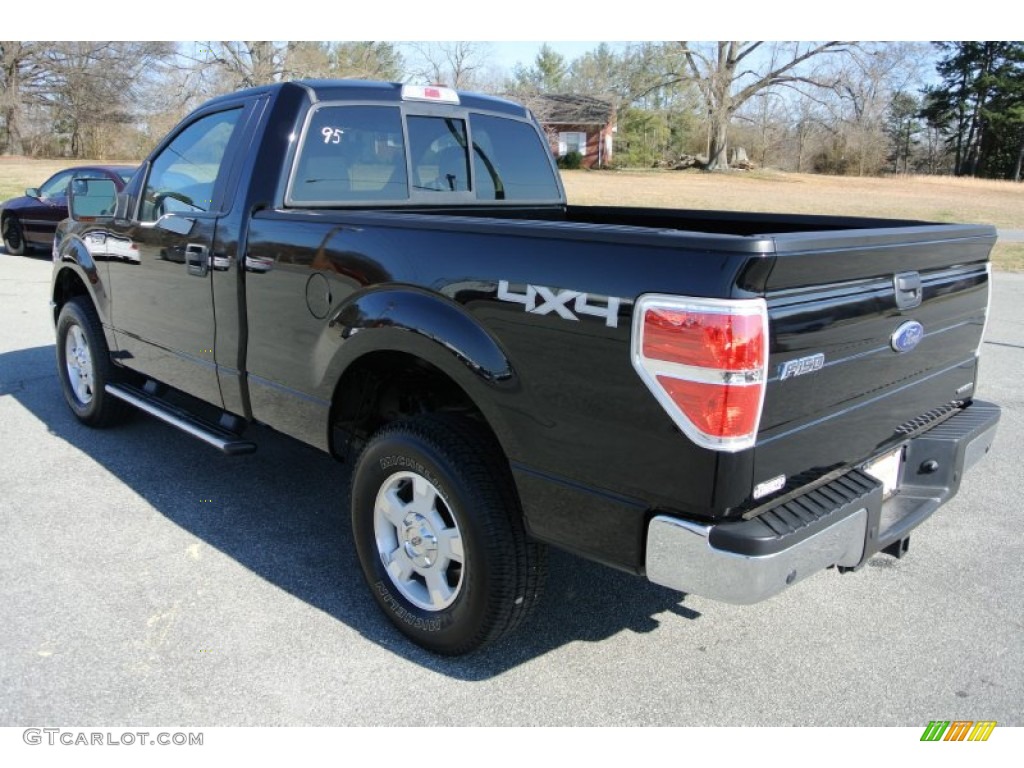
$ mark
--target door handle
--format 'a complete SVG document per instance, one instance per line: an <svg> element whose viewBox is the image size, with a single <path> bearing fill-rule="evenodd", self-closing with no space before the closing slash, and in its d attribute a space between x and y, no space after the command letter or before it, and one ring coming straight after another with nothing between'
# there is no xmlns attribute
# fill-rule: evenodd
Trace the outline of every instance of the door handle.
<svg viewBox="0 0 1024 768"><path fill-rule="evenodd" d="M205 277L208 272L209 268L208 247L202 244L188 244L185 249L185 258L188 274L200 277Z"/></svg>

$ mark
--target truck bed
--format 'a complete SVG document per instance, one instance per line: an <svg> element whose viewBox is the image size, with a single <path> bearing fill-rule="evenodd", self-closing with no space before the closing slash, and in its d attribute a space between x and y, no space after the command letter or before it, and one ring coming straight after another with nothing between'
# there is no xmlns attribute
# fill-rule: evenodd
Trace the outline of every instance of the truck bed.
<svg viewBox="0 0 1024 768"><path fill-rule="evenodd" d="M608 512L605 528L595 502L555 505L532 517L535 533L548 540L564 540L580 525L592 528L590 556L636 568L646 509L666 508L695 517L735 517L756 506L752 493L757 484L778 477L812 479L867 457L899 438L898 428L927 412L970 400L987 299L987 255L995 236L992 228L849 218L569 206L564 214L552 208L492 211L263 211L252 220L249 255L278 264L269 274L247 274L250 392L255 417L310 441L292 400L281 398L282 388L301 396L307 424L321 424L330 402L330 371L309 358L310 349L325 357L336 343L324 322L312 319L303 305L282 316L282 292L303 284L312 270L328 275L337 298L403 285L441 294L462 307L499 343L524 388L497 397L508 428L500 434L523 486L554 482L624 497L635 511L625 525L620 508ZM766 299L770 318L770 374L757 448L736 455L690 447L648 392L638 387L628 354L633 300L651 289L684 296ZM498 283L504 280L521 294L530 283L621 299L617 327L525 312L523 305L497 300ZM890 337L905 316L919 318L926 330L918 352L903 356L890 349ZM922 304L909 315L896 307L894 275L917 271L923 284ZM787 361L822 354L826 364L809 375L779 378ZM296 231L303 231L306 247L285 246Z"/></svg>

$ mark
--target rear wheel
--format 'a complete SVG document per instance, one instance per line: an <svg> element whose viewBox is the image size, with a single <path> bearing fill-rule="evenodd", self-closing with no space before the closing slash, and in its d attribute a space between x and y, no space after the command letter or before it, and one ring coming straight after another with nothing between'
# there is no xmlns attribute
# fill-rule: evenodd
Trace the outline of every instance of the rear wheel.
<svg viewBox="0 0 1024 768"><path fill-rule="evenodd" d="M0 223L0 230L2 230L2 238L4 246L7 252L12 255L25 255L27 248L20 222L15 215L6 215Z"/></svg>
<svg viewBox="0 0 1024 768"><path fill-rule="evenodd" d="M57 321L57 351L58 371L66 401L78 419L89 426L100 427L111 425L123 416L127 408L126 404L105 391L105 385L113 380L114 372L100 321L94 307L85 297L77 296L68 301L62 308Z"/></svg>
<svg viewBox="0 0 1024 768"><path fill-rule="evenodd" d="M359 558L375 599L396 627L418 644L434 652L450 655L466 653L488 644L517 627L539 600L546 564L546 548L527 538L514 486L497 444L486 431L470 419L426 416L385 426L371 439L356 464L352 489L353 531Z"/></svg>

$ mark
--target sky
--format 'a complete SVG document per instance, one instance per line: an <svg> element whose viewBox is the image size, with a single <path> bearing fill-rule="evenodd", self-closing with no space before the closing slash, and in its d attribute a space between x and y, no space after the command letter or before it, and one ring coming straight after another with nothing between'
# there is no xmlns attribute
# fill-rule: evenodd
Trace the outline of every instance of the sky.
<svg viewBox="0 0 1024 768"><path fill-rule="evenodd" d="M546 0L516 0L512 3L476 2L436 5L417 0L391 0L386 3L319 3L294 6L294 12L282 11L280 4L248 4L242 13L231 3L216 4L206 0L175 0L173 13L161 13L158 25L153 23L152 9L130 4L107 13L86 13L80 0L47 0L47 13L8 15L4 21L4 35L22 39L153 39L153 35L172 40L206 39L483 40L503 40L495 63L505 67L523 59L531 62L540 41L527 45L513 41L550 37L581 41L561 44L560 52L570 59L595 45L581 38L623 40L739 38L777 40L848 39L877 40L1023 39L1024 25L1020 12L965 13L962 0L929 0L927 14L922 15L920 5L889 0L857 0L856 12L832 13L819 0L731 0L730 4L693 2L667 3L662 0L630 0L625 4L612 4L606 14L575 4L556 4Z"/></svg>

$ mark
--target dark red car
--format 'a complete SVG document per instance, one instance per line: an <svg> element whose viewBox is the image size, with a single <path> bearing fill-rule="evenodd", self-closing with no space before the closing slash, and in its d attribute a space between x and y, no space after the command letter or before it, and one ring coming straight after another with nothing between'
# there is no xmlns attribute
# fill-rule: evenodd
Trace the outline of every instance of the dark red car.
<svg viewBox="0 0 1024 768"><path fill-rule="evenodd" d="M68 216L68 190L72 180L82 178L112 178L119 192L125 186L136 170L135 166L104 165L75 167L60 171L49 178L41 187L26 189L25 196L13 198L0 205L0 230L4 246L8 254L22 255L30 245L51 246L57 224Z"/></svg>

